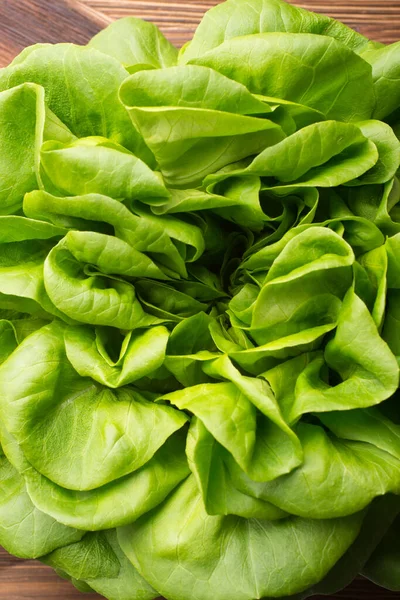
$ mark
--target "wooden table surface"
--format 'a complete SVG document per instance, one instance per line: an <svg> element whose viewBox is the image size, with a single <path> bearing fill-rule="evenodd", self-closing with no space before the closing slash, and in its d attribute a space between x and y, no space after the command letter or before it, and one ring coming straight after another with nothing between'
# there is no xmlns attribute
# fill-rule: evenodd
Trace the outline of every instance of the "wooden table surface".
<svg viewBox="0 0 400 600"><path fill-rule="evenodd" d="M155 22L174 44L181 45L190 38L205 10L218 3L217 0L18 0L0 0L0 66L4 66L26 46L36 42L50 42L71 41L77 43L85 43L98 31L116 18L133 15ZM52 570L35 561L22 561L9 556L5 551L0 549L0 600L76 600L80 598L92 599L101 598L95 594L81 595L67 582L62 581ZM294 4L338 18L372 39L388 43L400 40L400 0L293 0ZM400 600L400 595L380 589L360 578L348 589L335 596L344 600Z"/></svg>

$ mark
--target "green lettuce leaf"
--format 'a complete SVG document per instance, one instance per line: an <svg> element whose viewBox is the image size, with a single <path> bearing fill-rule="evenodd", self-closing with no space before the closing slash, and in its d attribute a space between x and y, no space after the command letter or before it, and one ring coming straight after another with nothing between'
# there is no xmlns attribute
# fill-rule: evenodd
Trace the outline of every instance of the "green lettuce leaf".
<svg viewBox="0 0 400 600"><path fill-rule="evenodd" d="M249 600L253 598L267 596L280 597L302 591L322 579L353 542L359 532L363 517L361 513L340 519L326 520L311 520L293 517L276 521L256 519L245 519L233 516L208 516L205 512L193 477L182 484L172 496L154 513L137 521L135 525L118 530L118 538L123 550L142 575L165 596L172 595L178 600L185 600L194 588L198 599L207 600L212 592L216 599ZM289 579L281 575L288 570L295 575ZM180 562L176 561L176 552L179 552Z"/></svg>
<svg viewBox="0 0 400 600"><path fill-rule="evenodd" d="M36 83L44 88L49 108L77 137L102 136L122 145L148 163L153 161L152 155L139 134L132 126L124 108L118 100L118 89L128 73L117 60L104 54L93 48L86 48L68 44L38 44L25 50L11 65L0 71L0 90L7 90L26 82Z"/></svg>
<svg viewBox="0 0 400 600"><path fill-rule="evenodd" d="M181 52L181 62L186 62L193 58L196 58L217 47L226 40L247 35L270 32L309 33L333 37L353 50L363 51L368 45L368 39L345 25L327 16L310 12L280 0L248 0L244 2L240 0L229 0L220 6L213 7L206 13L191 42Z"/></svg>
<svg viewBox="0 0 400 600"><path fill-rule="evenodd" d="M101 31L90 40L88 46L113 57L119 62L131 73L144 69L153 69L171 67L177 63L178 53L177 49L168 41L157 27L151 23L134 17L127 17L111 23L106 29Z"/></svg>
<svg viewBox="0 0 400 600"><path fill-rule="evenodd" d="M212 68L226 76L243 84L253 93L299 103L319 111L329 119L344 121L356 121L371 118L374 108L374 93L370 65L348 48L330 37L308 33L275 33L261 33L232 38L190 62Z"/></svg>

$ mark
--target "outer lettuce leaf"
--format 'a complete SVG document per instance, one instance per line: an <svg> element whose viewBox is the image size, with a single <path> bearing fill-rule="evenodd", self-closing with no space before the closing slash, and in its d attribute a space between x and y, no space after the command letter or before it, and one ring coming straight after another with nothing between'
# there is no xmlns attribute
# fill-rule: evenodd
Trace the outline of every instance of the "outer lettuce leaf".
<svg viewBox="0 0 400 600"><path fill-rule="evenodd" d="M136 199L145 201L149 198L167 197L168 193L164 186L160 174L153 171L141 160L124 148L102 137L91 137L79 139L68 144L52 141L44 143L41 150L41 165L50 184L59 194L76 195L99 193L118 199Z"/></svg>
<svg viewBox="0 0 400 600"><path fill-rule="evenodd" d="M35 505L60 523L79 529L95 531L129 524L162 502L173 489L190 473L184 454L184 440L173 435L156 453L148 463L133 473L112 483L90 491L76 491L59 486L33 469L24 472L24 477L29 495Z"/></svg>
<svg viewBox="0 0 400 600"><path fill-rule="evenodd" d="M63 545L79 541L83 535L83 532L62 525L46 514L35 507L27 491L23 477L18 473L5 456L0 456L0 479L1 483L0 494L0 543L9 552L21 558L38 558Z"/></svg>
<svg viewBox="0 0 400 600"><path fill-rule="evenodd" d="M211 68L193 65L188 65L184 67L173 67L166 70L147 70L136 73L124 81L120 90L120 96L123 103L128 107L165 107L172 106L201 109L205 108L218 111L244 115L260 115L264 113L270 117L271 108L264 102L252 95L245 86L223 75Z"/></svg>
<svg viewBox="0 0 400 600"><path fill-rule="evenodd" d="M0 244L20 242L28 240L44 240L62 236L68 231L65 228L38 220L26 218L22 216L11 215L7 216L0 216Z"/></svg>
<svg viewBox="0 0 400 600"><path fill-rule="evenodd" d="M211 593L218 600L247 600L265 596L280 597L301 591L321 580L353 542L359 532L363 517L361 513L340 519L328 520L309 520L294 517L276 521L233 517L215 517L206 515L194 478L189 478L158 510L140 519L134 526L123 528L118 531L118 538L123 550L142 575L157 587L160 593L184 600L195 590L197 598L207 600ZM281 577L288 570L294 575L290 578ZM176 561L177 551L181 561Z"/></svg>
<svg viewBox="0 0 400 600"><path fill-rule="evenodd" d="M176 67L167 70L142 71L131 76L121 88L121 98L133 121L157 159L166 183L172 187L196 187L205 176L231 163L256 154L266 147L275 144L284 138L285 134L280 126L267 119L256 118L248 115L271 112L269 106L254 98L245 87L229 80L211 69L196 67Z"/></svg>
<svg viewBox="0 0 400 600"><path fill-rule="evenodd" d="M400 428L398 424L394 423L389 419L377 408L369 408L367 409L356 409L348 412L340 411L334 411L323 415L319 414L319 418L336 436L344 439L364 442L372 444L378 448L387 452L396 458L400 460Z"/></svg>
<svg viewBox="0 0 400 600"><path fill-rule="evenodd" d="M57 197L41 191L25 195L24 203L24 212L30 216L57 224L62 224L70 228L87 231L98 230L100 224L109 224L114 230L115 236L126 242L137 251L145 253L154 261L167 269L168 274L178 278L187 274L185 261L197 258L204 248L204 243L201 231L198 227L182 221L180 228L178 221L172 217L165 218L157 217L144 209L135 205L132 209L138 214L133 214L124 204L108 197L98 194L88 194L83 196L67 197ZM150 274L155 274L154 267ZM165 278L160 273L159 278ZM185 249L188 244L190 249Z"/></svg>
<svg viewBox="0 0 400 600"><path fill-rule="evenodd" d="M109 57L95 49L76 46L72 44L39 44L25 50L10 66L0 71L0 90L6 90L26 82L37 83L45 88L48 106L76 137L102 136L124 146L148 163L153 161L151 154L138 133L132 126L124 108L118 100L118 88L129 74L116 59Z"/></svg>
<svg viewBox="0 0 400 600"><path fill-rule="evenodd" d="M296 382L296 398L290 413L290 420L295 419L306 412L325 412L373 406L390 397L397 390L399 378L399 369L395 357L387 345L380 337L375 324L364 303L350 290L345 298L335 335L328 343L325 349L324 357L318 357L309 364ZM319 376L325 360L328 366L339 374L341 382L332 387Z"/></svg>
<svg viewBox="0 0 400 600"><path fill-rule="evenodd" d="M400 520L398 517L393 525L389 530L381 542L377 547L361 573L378 585L391 590L396 591L400 591L400 571L399 548L399 532Z"/></svg>
<svg viewBox="0 0 400 600"><path fill-rule="evenodd" d="M379 157L376 145L365 137L356 125L334 121L326 121L305 127L282 141L265 149L252 161L248 167L214 174L208 177L205 181L206 185L220 181L232 176L255 175L277 179L277 183L288 184L292 187L331 187L338 186L353 180L367 172L376 165Z"/></svg>
<svg viewBox="0 0 400 600"><path fill-rule="evenodd" d="M377 148L379 153L378 163L364 175L360 179L358 183L362 185L369 184L376 184L385 183L392 180L399 168L400 162L400 143L390 126L382 122L373 120L362 122L357 124L365 137L373 142ZM355 181L348 184L355 185Z"/></svg>
<svg viewBox="0 0 400 600"><path fill-rule="evenodd" d="M96 531L129 524L162 502L166 497L190 472L184 454L185 439L181 432L171 436L147 464L131 474L99 488L88 491L71 490L60 486L42 475L28 462L14 436L1 425L1 434L4 451L8 459L24 480L24 485L31 501L37 509L57 520L57 523L80 530Z"/></svg>
<svg viewBox="0 0 400 600"><path fill-rule="evenodd" d="M131 73L144 69L154 69L173 66L177 63L178 53L177 49L168 41L157 27L151 23L134 17L126 17L111 24L92 38L88 46L113 57L125 67Z"/></svg>
<svg viewBox="0 0 400 600"><path fill-rule="evenodd" d="M240 0L229 0L221 5L213 8L207 12L197 30L191 43L181 51L181 61L186 62L193 58L196 58L217 47L225 41L237 37L268 32L309 33L330 36L355 51L361 51L367 47L368 43L367 39L347 26L327 16L313 13L280 0L248 0L244 2Z"/></svg>
<svg viewBox="0 0 400 600"><path fill-rule="evenodd" d="M66 357L63 339L63 328L56 322L28 337L1 367L0 414L5 427L15 438L31 465L54 482L72 490L89 491L129 474L143 466L173 433L182 427L188 417L171 408L151 403L133 390L126 388L113 392L79 376L73 369ZM25 364L30 364L29 375L22 380L14 375Z"/></svg>
<svg viewBox="0 0 400 600"><path fill-rule="evenodd" d="M374 118L382 120L400 107L400 96L398 84L400 76L399 58L400 54L400 42L398 42L379 49L367 50L361 54L363 58L372 65L372 71L374 83L374 89L377 100L374 114Z"/></svg>
<svg viewBox="0 0 400 600"><path fill-rule="evenodd" d="M21 207L24 194L38 187L37 173L38 173L40 147L42 140L45 115L44 102L44 90L39 86L27 83L0 93L0 126L2 138L0 157L1 174L0 181L0 215L10 214Z"/></svg>
<svg viewBox="0 0 400 600"><path fill-rule="evenodd" d="M191 61L200 65L207 66L244 85L253 93L271 97L275 97L305 105L320 112L328 118L343 121L356 121L371 118L374 108L374 93L370 65L344 45L329 37L320 35L301 33L261 33L229 39L214 49Z"/></svg>
<svg viewBox="0 0 400 600"><path fill-rule="evenodd" d="M389 494L373 501L365 515L359 535L347 551L325 577L316 585L302 593L289 597L284 600L301 600L317 594L327 595L328 594L335 594L351 583L366 563L375 549L386 533L396 517L400 509L398 499L396 496Z"/></svg>
<svg viewBox="0 0 400 600"><path fill-rule="evenodd" d="M158 108L139 108L131 107L128 112L157 159L166 183L173 187L198 186L206 176L230 163L255 155L266 147L273 145L283 139L285 135L281 127L269 120L206 109L195 109L174 107Z"/></svg>
<svg viewBox="0 0 400 600"><path fill-rule="evenodd" d="M263 484L254 485L257 496L274 504L283 510L307 518L321 519L342 517L362 510L376 497L389 492L399 495L400 481L399 460L370 444L359 442L342 441L327 435L322 428L314 425L301 424L297 430L304 452L304 463L292 473ZM340 488L340 495L336 492Z"/></svg>

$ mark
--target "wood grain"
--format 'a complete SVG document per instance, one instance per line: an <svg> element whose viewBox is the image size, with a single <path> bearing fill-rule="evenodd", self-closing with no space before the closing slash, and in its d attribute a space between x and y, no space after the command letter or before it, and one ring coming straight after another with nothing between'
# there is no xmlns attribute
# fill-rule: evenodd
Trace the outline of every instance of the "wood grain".
<svg viewBox="0 0 400 600"><path fill-rule="evenodd" d="M133 15L155 22L172 41L179 46L190 38L205 11L217 4L218 0L43 0L0 0L0 66L6 66L25 46L38 42L72 42L84 44L96 33L114 19L129 15ZM0 548L0 600L77 600L82 597L91 600L101 598L95 594L82 595L69 583L60 579L52 570L36 561L23 561L10 556ZM400 0L292 0L294 4L329 15L341 20L371 38L388 43L396 41L400 38ZM314 597L314 600L396 600L400 600L400 594L383 590L360 578L347 589L333 597Z"/></svg>
<svg viewBox="0 0 400 600"><path fill-rule="evenodd" d="M0 0L0 66L5 66L25 47L34 43L45 42L53 43L58 42L74 42L80 44L84 44L101 29L111 22L111 17L101 14L90 6L71 0Z"/></svg>
<svg viewBox="0 0 400 600"><path fill-rule="evenodd" d="M36 42L47 42L68 41L84 44L98 31L114 19L129 15L133 15L155 22L173 43L180 46L192 36L205 11L221 0L34 0L0 0L0 66L4 66L26 46ZM372 39L389 43L400 40L400 0L292 0L293 4L329 15L341 20Z"/></svg>
<svg viewBox="0 0 400 600"><path fill-rule="evenodd" d="M85 600L99 600L101 597L95 594L80 594L70 583L59 578L52 569L43 565L36 561L25 561L17 559L9 555L0 548L0 600L78 600L83 598Z"/></svg>

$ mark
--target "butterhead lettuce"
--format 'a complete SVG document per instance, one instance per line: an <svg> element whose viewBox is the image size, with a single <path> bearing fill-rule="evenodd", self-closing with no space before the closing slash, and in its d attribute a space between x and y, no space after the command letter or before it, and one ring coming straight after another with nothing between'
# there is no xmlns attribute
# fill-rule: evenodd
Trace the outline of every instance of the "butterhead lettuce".
<svg viewBox="0 0 400 600"><path fill-rule="evenodd" d="M0 544L16 556L40 559L83 592L96 591L110 600L251 600L298 599L337 592L361 573L389 589L400 590L400 393L400 46L374 43L341 23L276 0L228 0L207 12L192 40L179 53L154 25L132 17L113 23L86 46L41 44L25 49L0 75Z"/></svg>

